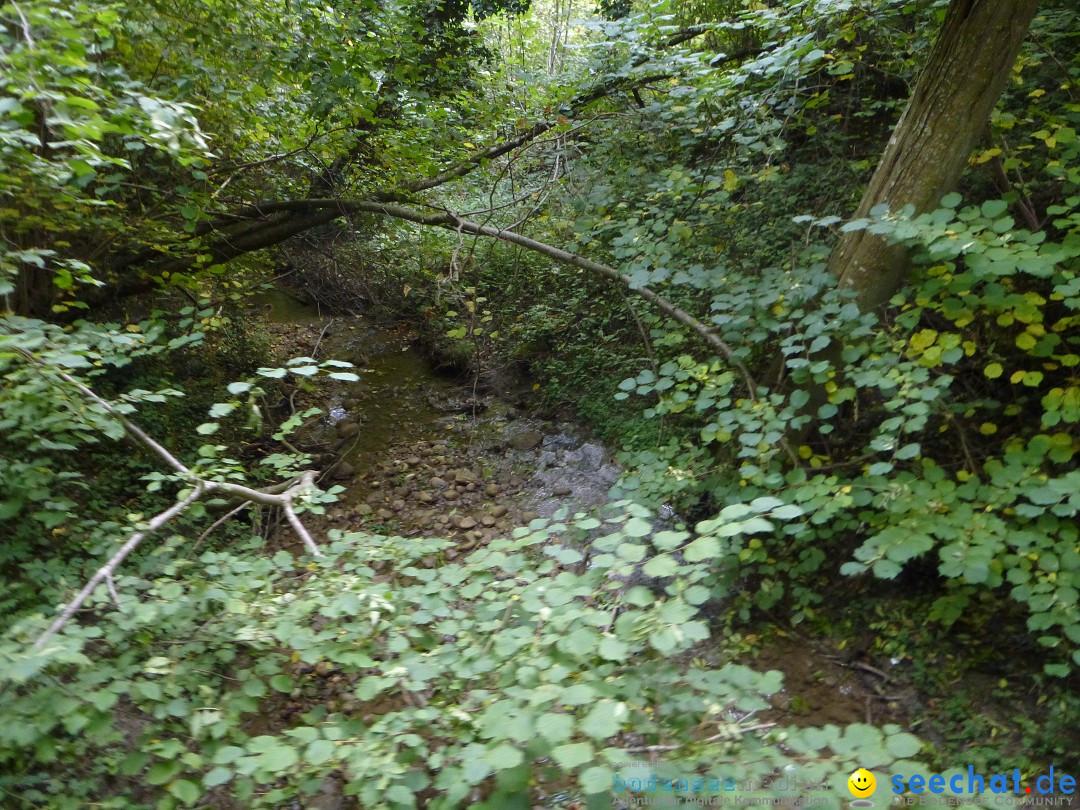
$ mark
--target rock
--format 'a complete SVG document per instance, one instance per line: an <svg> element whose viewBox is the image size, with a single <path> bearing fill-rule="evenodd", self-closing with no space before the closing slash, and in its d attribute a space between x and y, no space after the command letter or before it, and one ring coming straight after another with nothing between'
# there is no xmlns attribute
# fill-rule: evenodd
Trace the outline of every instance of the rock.
<svg viewBox="0 0 1080 810"><path fill-rule="evenodd" d="M396 512L400 512L405 506L405 502L399 499L392 502L391 508Z"/></svg>
<svg viewBox="0 0 1080 810"><path fill-rule="evenodd" d="M442 478L436 476L430 479L429 484L434 488L440 489L448 486L448 482Z"/></svg>
<svg viewBox="0 0 1080 810"><path fill-rule="evenodd" d="M500 490L498 486L494 484L488 484L485 488L485 494L489 497L495 497L499 495Z"/></svg>
<svg viewBox="0 0 1080 810"><path fill-rule="evenodd" d="M503 505L497 505L490 510L491 516L497 519L506 515L509 511L507 506Z"/></svg>
<svg viewBox="0 0 1080 810"><path fill-rule="evenodd" d="M391 519L393 516L392 512L384 508L380 508L376 513L376 517L383 521Z"/></svg>
<svg viewBox="0 0 1080 810"><path fill-rule="evenodd" d="M461 468L454 470L453 475L456 482L461 483L471 483L476 481L476 477L472 471L465 468Z"/></svg>
<svg viewBox="0 0 1080 810"><path fill-rule="evenodd" d="M544 436L541 432L533 430L527 430L515 434L509 437L508 442L510 448L516 450L533 450L540 446L544 440Z"/></svg>
<svg viewBox="0 0 1080 810"><path fill-rule="evenodd" d="M333 469L333 478L339 480L350 478L355 474L355 470L353 466L347 462L341 460Z"/></svg>
<svg viewBox="0 0 1080 810"><path fill-rule="evenodd" d="M481 523L486 527L493 527L496 522L496 518L490 515L486 515L481 519Z"/></svg>
<svg viewBox="0 0 1080 810"><path fill-rule="evenodd" d="M527 511L522 513L521 518L523 522L528 523L535 520L539 517L538 513L534 511Z"/></svg>
<svg viewBox="0 0 1080 810"><path fill-rule="evenodd" d="M544 450L571 450L577 448L581 441L572 435L562 434L553 434L544 437L542 445Z"/></svg>
<svg viewBox="0 0 1080 810"><path fill-rule="evenodd" d="M345 419L338 423L335 427L336 432L338 437L342 439L350 438L356 435L360 432L360 425L356 422L349 419Z"/></svg>
<svg viewBox="0 0 1080 810"><path fill-rule="evenodd" d="M460 495L456 490L451 489L445 492L443 496L446 501L455 501L459 499Z"/></svg>
<svg viewBox="0 0 1080 810"><path fill-rule="evenodd" d="M609 487L614 485L617 481L621 473L620 467L614 464L606 464L600 468L596 479L602 484Z"/></svg>
<svg viewBox="0 0 1080 810"><path fill-rule="evenodd" d="M417 456L411 456L405 459L405 464L411 467L421 464L421 459Z"/></svg>
<svg viewBox="0 0 1080 810"><path fill-rule="evenodd" d="M427 491L419 491L416 496L417 500L423 503L430 503L434 501L434 496L431 492Z"/></svg>
<svg viewBox="0 0 1080 810"><path fill-rule="evenodd" d="M469 516L465 516L458 521L458 525L460 529L467 530L472 529L477 525L477 521L473 517Z"/></svg>
<svg viewBox="0 0 1080 810"><path fill-rule="evenodd" d="M589 443L581 445L578 449L566 452L564 462L585 471L597 471L603 466L605 453L601 446Z"/></svg>
<svg viewBox="0 0 1080 810"><path fill-rule="evenodd" d="M552 490L552 494L557 497L562 497L569 496L572 492L571 487L565 484L556 484Z"/></svg>

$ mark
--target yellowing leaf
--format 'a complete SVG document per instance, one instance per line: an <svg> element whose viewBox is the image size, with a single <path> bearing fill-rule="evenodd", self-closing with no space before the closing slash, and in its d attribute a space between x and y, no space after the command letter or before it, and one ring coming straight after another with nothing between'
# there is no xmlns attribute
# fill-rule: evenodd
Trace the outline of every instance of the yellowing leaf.
<svg viewBox="0 0 1080 810"><path fill-rule="evenodd" d="M1001 364L997 363L990 363L984 370L985 376L991 379L995 379L1001 377L1003 372L1003 368Z"/></svg>

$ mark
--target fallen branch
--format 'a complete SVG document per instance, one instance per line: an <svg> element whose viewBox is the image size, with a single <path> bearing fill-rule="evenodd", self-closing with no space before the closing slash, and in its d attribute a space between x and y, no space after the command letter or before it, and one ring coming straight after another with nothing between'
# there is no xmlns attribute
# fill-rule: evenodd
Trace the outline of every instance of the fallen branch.
<svg viewBox="0 0 1080 810"><path fill-rule="evenodd" d="M134 533L94 575L39 638L35 642L33 646L35 650L40 649L49 639L63 628L103 580L110 578L117 567L146 537L193 505L205 492L197 485L185 498L157 515L147 523L145 528Z"/></svg>
<svg viewBox="0 0 1080 810"><path fill-rule="evenodd" d="M296 499L315 488L316 471L309 470L290 481L259 490L239 484L202 479L166 448L129 420L109 402L101 397L86 385L69 374L53 370L57 377L74 388L119 421L128 435L150 450L181 476L193 488L184 498L154 517L143 527L134 532L103 566L95 574L44 633L35 641L34 648L38 649L65 625L102 581L111 582L112 574L121 562L148 536L182 513L206 494L223 493L242 498L245 504L253 502L282 508L294 532L313 556L324 556L296 512ZM45 365L25 349L15 350L29 362L40 367Z"/></svg>

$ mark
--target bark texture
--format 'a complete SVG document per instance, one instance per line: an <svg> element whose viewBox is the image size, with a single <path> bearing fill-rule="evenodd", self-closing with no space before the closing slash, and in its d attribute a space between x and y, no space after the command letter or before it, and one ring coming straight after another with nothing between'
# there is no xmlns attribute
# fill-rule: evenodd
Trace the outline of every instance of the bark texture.
<svg viewBox="0 0 1080 810"><path fill-rule="evenodd" d="M893 212L913 204L917 214L935 208L943 196L954 189L967 164L969 157L1007 83L1022 44L1038 6L1038 0L952 0L941 31L905 111L896 126L854 218L868 217L872 209L885 202ZM909 267L906 249L863 230L843 234L830 259L830 269L842 285L856 290L860 307L870 310L885 303L901 285Z"/></svg>

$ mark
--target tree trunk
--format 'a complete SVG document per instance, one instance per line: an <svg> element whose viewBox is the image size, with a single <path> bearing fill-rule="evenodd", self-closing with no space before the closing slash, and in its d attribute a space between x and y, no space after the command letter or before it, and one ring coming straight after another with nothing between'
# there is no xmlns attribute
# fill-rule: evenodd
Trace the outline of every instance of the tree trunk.
<svg viewBox="0 0 1080 810"><path fill-rule="evenodd" d="M918 214L933 209L944 195L954 189L1001 93L1004 89L1038 5L1038 0L952 0L942 29L906 109L895 128L867 190L855 214L855 219L868 217L872 209L885 202L893 212L912 204ZM904 281L909 265L906 249L864 230L843 233L830 259L830 269L843 287L854 289L863 310L874 309L887 301Z"/></svg>

